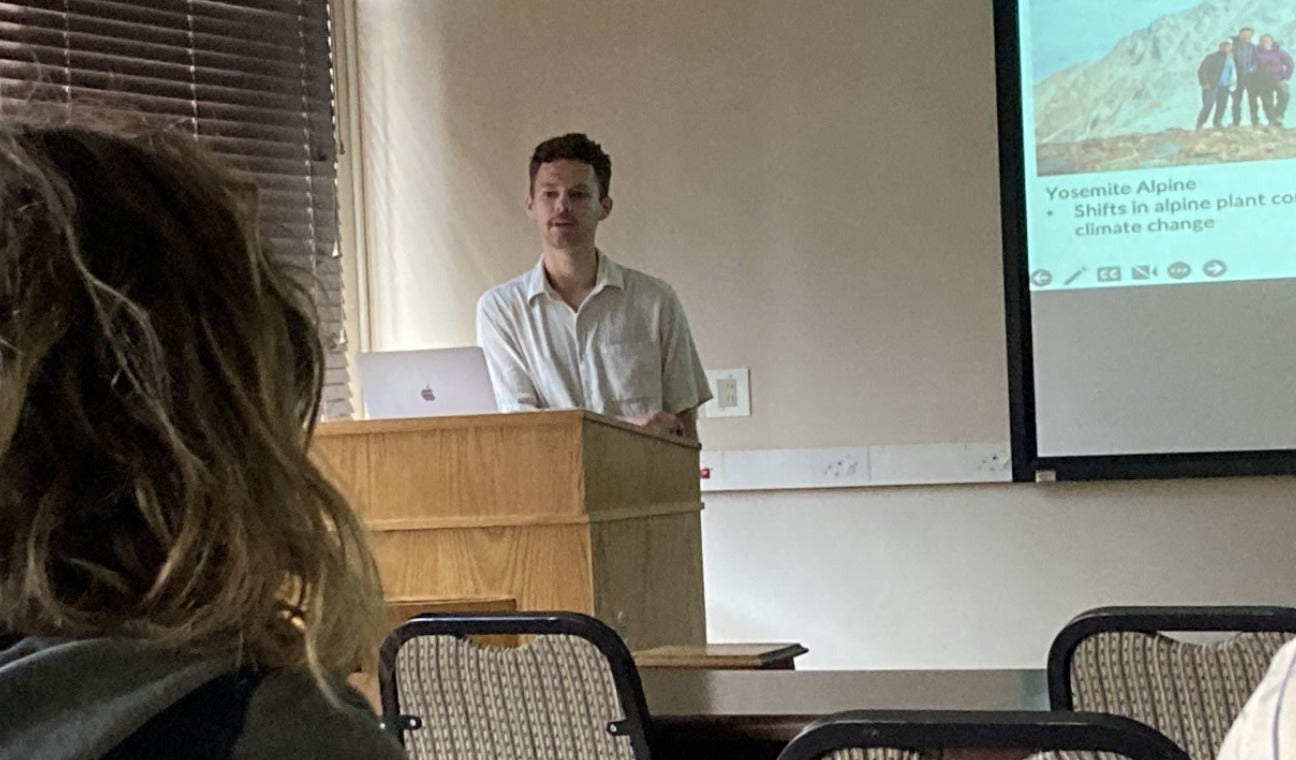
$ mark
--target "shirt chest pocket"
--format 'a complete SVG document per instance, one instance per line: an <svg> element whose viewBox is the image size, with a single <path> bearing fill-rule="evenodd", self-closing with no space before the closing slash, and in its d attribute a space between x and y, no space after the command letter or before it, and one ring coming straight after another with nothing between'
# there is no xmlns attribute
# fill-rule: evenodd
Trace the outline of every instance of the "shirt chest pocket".
<svg viewBox="0 0 1296 760"><path fill-rule="evenodd" d="M610 400L622 402L637 401L652 405L659 404L662 393L662 365L660 349L656 341L648 340L631 342L608 344L603 352L602 383Z"/></svg>

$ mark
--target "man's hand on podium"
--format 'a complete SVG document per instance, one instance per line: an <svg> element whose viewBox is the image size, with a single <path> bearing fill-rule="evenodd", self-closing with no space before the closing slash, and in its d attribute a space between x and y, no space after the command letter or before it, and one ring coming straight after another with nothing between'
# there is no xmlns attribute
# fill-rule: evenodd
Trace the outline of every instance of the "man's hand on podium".
<svg viewBox="0 0 1296 760"><path fill-rule="evenodd" d="M683 421L675 415L662 411L656 411L651 413L625 418L626 422L642 427L651 432L662 434L681 436L686 433Z"/></svg>

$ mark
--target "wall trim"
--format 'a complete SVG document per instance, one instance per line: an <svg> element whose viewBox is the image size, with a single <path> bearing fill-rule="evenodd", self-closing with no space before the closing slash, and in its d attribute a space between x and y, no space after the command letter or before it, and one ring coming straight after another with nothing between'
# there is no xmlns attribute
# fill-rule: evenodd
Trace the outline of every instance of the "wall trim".
<svg viewBox="0 0 1296 760"><path fill-rule="evenodd" d="M861 446L828 448L717 450L703 450L701 456L703 475L701 485L703 492L745 491L1010 482L1012 477L1008 442L981 442Z"/></svg>

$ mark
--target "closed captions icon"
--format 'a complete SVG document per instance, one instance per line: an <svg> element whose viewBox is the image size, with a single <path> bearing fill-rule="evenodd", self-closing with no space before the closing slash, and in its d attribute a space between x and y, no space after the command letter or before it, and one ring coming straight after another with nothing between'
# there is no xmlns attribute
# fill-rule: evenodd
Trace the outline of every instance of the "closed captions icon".
<svg viewBox="0 0 1296 760"><path fill-rule="evenodd" d="M1107 266L1097 268L1097 278L1098 282L1119 282L1122 278L1122 271L1120 267L1116 266Z"/></svg>

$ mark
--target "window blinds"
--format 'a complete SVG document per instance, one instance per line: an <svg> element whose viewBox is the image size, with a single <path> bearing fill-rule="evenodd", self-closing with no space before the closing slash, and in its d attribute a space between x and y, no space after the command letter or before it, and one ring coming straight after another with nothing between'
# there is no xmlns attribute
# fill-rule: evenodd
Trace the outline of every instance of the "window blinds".
<svg viewBox="0 0 1296 760"><path fill-rule="evenodd" d="M252 175L261 190L262 233L277 254L308 286L317 305L327 362L322 414L330 418L349 416L351 409L345 350L341 263L337 247L336 156L328 0L0 0L0 114L6 101L77 102L156 116L193 135Z"/></svg>

